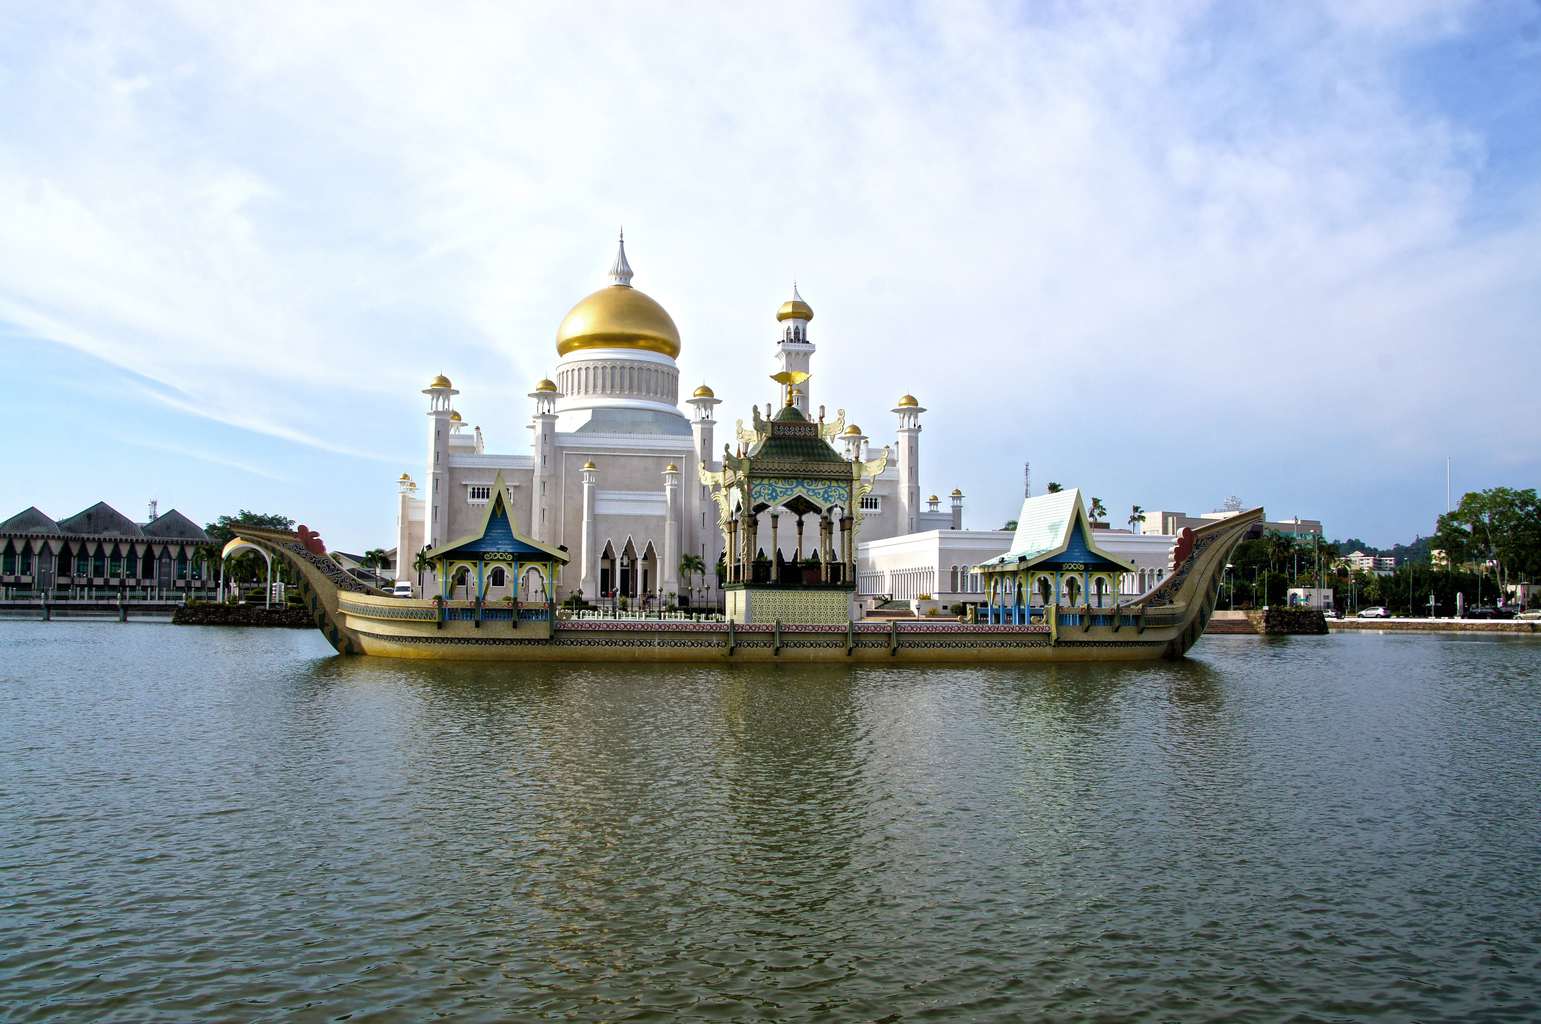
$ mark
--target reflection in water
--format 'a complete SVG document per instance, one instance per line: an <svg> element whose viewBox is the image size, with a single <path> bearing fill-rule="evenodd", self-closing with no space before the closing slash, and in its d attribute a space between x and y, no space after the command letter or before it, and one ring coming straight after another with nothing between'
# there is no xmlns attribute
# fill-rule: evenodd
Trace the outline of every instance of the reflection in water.
<svg viewBox="0 0 1541 1024"><path fill-rule="evenodd" d="M334 1018L367 1007L396 1018L681 1017L686 1019L1145 1016L1175 1018L1470 1017L1486 1003L1508 1017L1536 1016L1538 947L1526 888L1541 866L1541 826L1527 809L1541 780L1534 644L1454 647L1434 638L1334 637L1282 644L1212 637L1188 661L1165 665L936 668L516 666L333 659L314 635L55 623L6 625L0 633L0 780L5 914L0 917L0 982L18 1021L48 1017Z"/></svg>

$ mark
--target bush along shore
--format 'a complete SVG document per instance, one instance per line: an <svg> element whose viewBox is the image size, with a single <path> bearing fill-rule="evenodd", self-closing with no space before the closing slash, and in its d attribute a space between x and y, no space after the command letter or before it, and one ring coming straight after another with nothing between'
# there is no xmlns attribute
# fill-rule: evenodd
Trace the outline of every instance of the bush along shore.
<svg viewBox="0 0 1541 1024"><path fill-rule="evenodd" d="M300 607L291 607L267 609L259 605L233 605L209 603L190 603L173 611L172 623L180 625L311 628L315 625L306 610Z"/></svg>

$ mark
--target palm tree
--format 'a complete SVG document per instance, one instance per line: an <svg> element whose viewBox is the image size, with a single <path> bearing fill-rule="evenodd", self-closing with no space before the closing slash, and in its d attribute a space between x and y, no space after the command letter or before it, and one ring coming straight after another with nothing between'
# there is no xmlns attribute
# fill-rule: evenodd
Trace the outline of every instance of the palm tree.
<svg viewBox="0 0 1541 1024"><path fill-rule="evenodd" d="M1051 494L1060 492L1063 490L1062 485L1057 482L1050 481L1047 486L1047 493Z"/></svg>
<svg viewBox="0 0 1541 1024"><path fill-rule="evenodd" d="M429 548L425 546L417 553L412 564L412 568L418 573L419 579L419 591L421 592L424 588L423 575L434 567L432 561L428 559L427 554Z"/></svg>
<svg viewBox="0 0 1541 1024"><path fill-rule="evenodd" d="M1093 497L1091 501L1089 513L1090 519L1095 523L1100 523L1107 517L1107 510L1100 497Z"/></svg>
<svg viewBox="0 0 1541 1024"><path fill-rule="evenodd" d="M694 602L695 577L704 575L706 570L704 562L701 556L690 553L682 554L679 567L680 574L685 578L692 606Z"/></svg>
<svg viewBox="0 0 1541 1024"><path fill-rule="evenodd" d="M1140 524L1143 524L1146 518L1145 512L1141 506L1136 504L1131 506L1131 511L1128 522L1133 531L1139 532L1140 528Z"/></svg>
<svg viewBox="0 0 1541 1024"><path fill-rule="evenodd" d="M1018 520L1012 519L1004 523L1001 529L1007 531L1015 531L1018 526Z"/></svg>

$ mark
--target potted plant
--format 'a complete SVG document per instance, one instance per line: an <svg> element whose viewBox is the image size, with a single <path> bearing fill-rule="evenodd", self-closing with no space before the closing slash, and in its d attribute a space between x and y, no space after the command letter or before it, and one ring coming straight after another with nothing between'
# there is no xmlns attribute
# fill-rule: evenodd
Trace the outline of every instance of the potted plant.
<svg viewBox="0 0 1541 1024"><path fill-rule="evenodd" d="M932 595L924 592L911 601L912 612L918 617L928 617L936 613L940 608L940 602L934 599Z"/></svg>

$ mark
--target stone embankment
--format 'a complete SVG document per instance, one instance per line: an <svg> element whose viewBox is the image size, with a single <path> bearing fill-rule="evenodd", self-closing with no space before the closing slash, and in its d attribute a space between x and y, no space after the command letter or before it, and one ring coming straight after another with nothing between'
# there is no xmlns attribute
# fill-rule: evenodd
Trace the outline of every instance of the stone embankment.
<svg viewBox="0 0 1541 1024"><path fill-rule="evenodd" d="M1328 622L1332 631L1417 632L1445 632L1536 635L1541 633L1541 622L1529 620L1436 619L1422 618L1362 619L1349 618Z"/></svg>
<svg viewBox="0 0 1541 1024"><path fill-rule="evenodd" d="M258 605L234 605L193 603L176 609L172 616L172 623L180 625L205 625L259 627L314 628L315 624L303 608L276 608L268 609Z"/></svg>
<svg viewBox="0 0 1541 1024"><path fill-rule="evenodd" d="M1325 635L1328 631L1327 620L1321 611L1299 608L1272 608L1262 611L1214 611L1206 630L1206 634L1269 635Z"/></svg>

